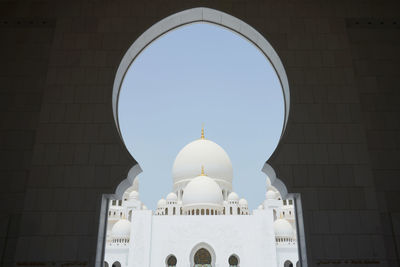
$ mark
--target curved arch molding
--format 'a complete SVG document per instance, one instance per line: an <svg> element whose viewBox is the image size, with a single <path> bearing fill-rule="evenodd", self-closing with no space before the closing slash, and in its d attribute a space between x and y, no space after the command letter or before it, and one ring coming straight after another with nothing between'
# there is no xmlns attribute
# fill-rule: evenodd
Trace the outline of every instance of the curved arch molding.
<svg viewBox="0 0 400 267"><path fill-rule="evenodd" d="M204 22L218 25L231 30L239 34L248 40L260 50L270 62L278 75L281 85L283 94L285 111L284 122L281 133L282 137L287 124L289 114L290 100L289 85L286 73L279 57L268 41L257 31L246 23L237 18L223 12L208 8L200 7L183 11L169 16L155 24L142 34L131 46L125 54L117 70L114 82L112 96L112 105L113 113L117 129L122 140L125 143L122 137L119 124L118 113L118 104L121 87L125 76L129 68L138 55L150 44L159 37L176 28L188 24L198 22Z"/></svg>

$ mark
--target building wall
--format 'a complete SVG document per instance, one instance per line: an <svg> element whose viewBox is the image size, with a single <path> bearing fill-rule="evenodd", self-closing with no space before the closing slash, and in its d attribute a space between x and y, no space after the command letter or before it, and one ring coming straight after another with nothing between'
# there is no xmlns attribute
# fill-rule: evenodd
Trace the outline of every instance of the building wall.
<svg viewBox="0 0 400 267"><path fill-rule="evenodd" d="M277 251L277 257L278 267L282 267L285 266L285 262L290 261L293 265L293 267L297 267L299 263L298 259L298 255L292 251L297 249L297 247L294 248L293 245L287 244L284 245L279 245Z"/></svg>
<svg viewBox="0 0 400 267"><path fill-rule="evenodd" d="M138 36L153 24L169 15L192 7L205 6L228 13L246 22L260 32L273 46L282 60L288 75L291 92L291 110L286 132L279 147L269 162L291 191L301 193L304 218L308 260L310 266L345 265L352 262L369 266L383 266L399 264L398 239L398 208L394 203L398 202L399 183L396 175L398 167L397 140L397 97L386 90L397 88L398 59L391 60L388 50L398 54L398 48L386 46L398 37L397 30L375 30L365 34L368 38L354 41L359 34L346 26L346 19L369 18L399 18L399 1L317 1L227 0L137 1L120 0L112 1L15 1L0 1L1 20L23 18L42 18L55 20L54 27L45 33L29 28L22 30L1 30L3 71L1 75L2 109L1 181L2 199L1 203L0 252L2 266L11 266L14 262L21 266L60 266L64 264L79 266L93 266L95 262L101 195L113 193L117 185L135 162L127 153L115 129L111 106L111 94L114 76L123 54ZM365 51L383 51L380 68L368 68L377 62L368 52L363 59L358 56ZM360 80L368 86L376 85L376 93L366 93ZM23 92L32 88L35 93L28 96ZM381 40L381 32L393 39ZM366 66L368 70L367 76L361 72ZM382 70L390 71L390 75L383 75Z"/></svg>
<svg viewBox="0 0 400 267"><path fill-rule="evenodd" d="M106 247L106 253L104 258L104 262L108 263L109 267L113 267L112 266L113 263L118 262L123 266L127 266L129 244L126 244L126 247L122 248L123 245L119 245L113 244Z"/></svg>
<svg viewBox="0 0 400 267"><path fill-rule="evenodd" d="M152 216L151 222L150 226L144 224L138 221L143 219L142 211L137 211L133 217L133 233L132 237L134 238L130 252L130 257L129 266L164 266L169 255L174 255L177 259L177 267L192 266L191 261L191 254L198 250L194 248L200 243L205 243L212 248L215 259L215 267L220 267L227 266L229 257L233 254L237 255L240 260L240 266L277 266L277 259L275 241L275 236L273 230L273 216L271 210L256 210L254 215L226 216L219 215L213 216ZM134 241L139 239L149 239L151 242L147 243L149 247L143 247L141 242ZM295 247L290 258L295 258L297 254L297 250ZM143 265L147 258L151 258L150 265ZM149 232L141 227L151 228ZM142 253L147 250L150 254Z"/></svg>

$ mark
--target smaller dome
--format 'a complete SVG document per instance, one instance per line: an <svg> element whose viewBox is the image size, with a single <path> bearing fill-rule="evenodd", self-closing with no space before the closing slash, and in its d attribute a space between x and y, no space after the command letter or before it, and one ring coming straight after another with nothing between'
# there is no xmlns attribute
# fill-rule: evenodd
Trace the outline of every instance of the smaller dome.
<svg viewBox="0 0 400 267"><path fill-rule="evenodd" d="M234 192L231 192L228 196L228 200L231 201L237 201L239 200L239 196Z"/></svg>
<svg viewBox="0 0 400 267"><path fill-rule="evenodd" d="M167 201L177 201L177 199L178 199L176 194L172 192L168 194L166 198Z"/></svg>
<svg viewBox="0 0 400 267"><path fill-rule="evenodd" d="M139 198L139 193L138 192L134 190L135 191L132 191L129 195L129 199L134 199L138 200Z"/></svg>
<svg viewBox="0 0 400 267"><path fill-rule="evenodd" d="M246 199L243 198L239 200L239 205L242 206L248 206L248 203Z"/></svg>
<svg viewBox="0 0 400 267"><path fill-rule="evenodd" d="M263 205L260 204L257 209L260 210L264 209L263 208Z"/></svg>
<svg viewBox="0 0 400 267"><path fill-rule="evenodd" d="M182 201L184 206L189 205L201 204L206 205L221 205L223 201L222 191L218 184L211 178L204 176L198 176L188 183L186 187L184 192Z"/></svg>
<svg viewBox="0 0 400 267"><path fill-rule="evenodd" d="M147 210L148 209L146 205L143 205L142 208L143 210Z"/></svg>
<svg viewBox="0 0 400 267"><path fill-rule="evenodd" d="M291 225L287 220L283 219L279 219L275 221L273 225L275 234L275 236L280 237L287 237L292 238L294 234L294 233L293 229Z"/></svg>
<svg viewBox="0 0 400 267"><path fill-rule="evenodd" d="M276 199L276 193L272 190L268 190L266 193L266 199Z"/></svg>
<svg viewBox="0 0 400 267"><path fill-rule="evenodd" d="M167 206L166 205L166 200L162 198L163 199L160 199L157 203L157 207L159 208Z"/></svg>
<svg viewBox="0 0 400 267"><path fill-rule="evenodd" d="M115 237L129 237L130 235L131 224L128 220L124 219L121 219L116 222L112 228L111 233L112 236Z"/></svg>

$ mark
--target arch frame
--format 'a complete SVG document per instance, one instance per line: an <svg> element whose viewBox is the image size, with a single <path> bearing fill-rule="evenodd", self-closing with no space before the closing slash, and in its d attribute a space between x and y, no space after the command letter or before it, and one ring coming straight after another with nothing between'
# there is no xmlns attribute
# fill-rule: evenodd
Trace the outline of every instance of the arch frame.
<svg viewBox="0 0 400 267"><path fill-rule="evenodd" d="M204 249L205 249L210 253L211 257L211 267L215 267L216 265L216 254L213 248L208 243L204 242L199 242L201 243L197 243L192 249L189 256L190 266L194 266L194 257L197 251L203 248Z"/></svg>
<svg viewBox="0 0 400 267"><path fill-rule="evenodd" d="M232 31L240 35L256 46L271 64L275 71L279 79L281 85L284 101L284 121L281 133L280 139L282 139L284 133L288 122L290 105L290 95L288 78L281 60L276 52L269 42L256 30L248 24L237 18L221 11L204 7L198 7L185 10L171 15L156 23L139 36L126 52L122 59L115 76L112 93L112 110L117 130L122 142L126 149L126 145L122 136L118 116L118 104L120 92L125 76L134 61L144 49L146 49L151 43L170 31L185 25L202 22L220 26ZM108 205L108 200L113 199L122 199L123 194L132 184L137 175L143 171L137 162L130 170L128 175L117 187L114 193L110 194L104 194L102 198L99 225L98 239L96 261L95 267L102 266L104 255L105 236ZM299 246L299 260L302 266L307 266L304 228L300 194L294 193L288 193L285 185L280 179L276 177L274 170L266 163L263 168L262 171L268 175L272 173L274 178L270 181L281 193L283 198L293 198L295 202L296 218L297 222ZM215 267L215 251L206 243L199 243L198 245L203 244L209 248Z"/></svg>

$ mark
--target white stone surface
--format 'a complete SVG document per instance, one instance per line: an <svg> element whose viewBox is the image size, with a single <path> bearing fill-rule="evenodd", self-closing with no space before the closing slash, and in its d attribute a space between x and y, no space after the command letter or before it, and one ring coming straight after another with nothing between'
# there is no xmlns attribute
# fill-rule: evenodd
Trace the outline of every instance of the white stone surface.
<svg viewBox="0 0 400 267"><path fill-rule="evenodd" d="M272 222L271 217L273 213L269 210L264 210L254 215L246 216L153 216L151 225L151 229L144 229L143 224L133 224L138 227L132 231L136 234L136 240L152 240L146 245L131 245L132 255L136 255L129 264L130 267L137 266L164 266L167 256L173 254L177 259L177 267L191 266L191 261L190 257L192 250L197 244L202 243L208 244L213 250L215 254L215 267L224 266L228 266L228 258L233 254L237 255L240 259L241 266L277 266L277 259L275 245L275 236L273 232ZM144 219L143 210L134 215L133 221L139 221ZM151 257L150 265L144 265L147 261L149 255L143 252L149 250Z"/></svg>

